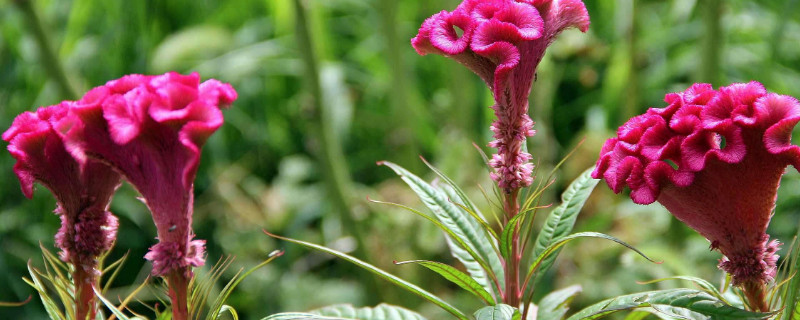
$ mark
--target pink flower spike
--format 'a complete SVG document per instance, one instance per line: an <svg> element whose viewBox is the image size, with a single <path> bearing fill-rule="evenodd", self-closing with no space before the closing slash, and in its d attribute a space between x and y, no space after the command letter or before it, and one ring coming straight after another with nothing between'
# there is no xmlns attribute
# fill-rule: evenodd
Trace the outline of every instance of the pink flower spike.
<svg viewBox="0 0 800 320"><path fill-rule="evenodd" d="M33 194L33 183L38 182L50 190L57 200L57 208L55 212L61 217L62 225L56 237L56 245L61 249L60 258L95 276L99 275L96 260L111 248L116 237L117 225L117 218L107 211L112 196L120 183L120 176L109 167L96 161L88 161L82 164L75 160L66 149L62 139L54 128L53 123L69 118L68 113L71 102L63 102L58 105L40 108L35 112L26 112L16 117L10 128L2 134L2 139L9 142L8 150L17 161L14 167L14 171L18 178L25 196L31 198Z"/></svg>
<svg viewBox="0 0 800 320"><path fill-rule="evenodd" d="M223 123L221 108L227 108L238 96L230 85L212 79L201 83L198 74L183 75L171 72L159 76L130 75L93 89L77 102L73 110L76 121L58 123L70 151L77 159L96 159L115 168L140 192L151 213L157 228L159 241L145 257L153 262L153 274L164 276L174 271L188 279L191 275L191 267L200 266L204 263L204 240L192 240L193 186L203 144Z"/></svg>
<svg viewBox="0 0 800 320"><path fill-rule="evenodd" d="M736 84L714 91L709 85L696 84L682 93L668 94L666 100L670 106L662 109L650 109L646 114L634 118L620 128L619 138L609 139L601 152L593 177L604 179L617 194L626 186L631 188L631 197L635 203L646 204L658 201L677 218L710 240L712 249L718 249L725 257L718 266L733 276L733 283L744 287L750 296L759 296L754 292L775 278L778 242L770 242L766 230L772 214L781 177L788 165L800 166L800 147L791 143L791 131L800 120L800 103L792 97L768 93L760 83L752 82L745 84Z"/></svg>
<svg viewBox="0 0 800 320"><path fill-rule="evenodd" d="M480 77L492 91L496 103L492 107L498 119L491 126L495 139L488 145L498 149L489 164L496 170L491 176L507 194L532 183L531 173L533 166L529 162L531 155L520 150L526 138L534 134L533 122L528 114L528 99L533 78L546 49L560 32L570 27L576 27L585 32L589 26L589 17L582 0L464 0L453 12L442 11L427 19L422 25L417 36L412 39L412 45L420 55L435 53L451 58L466 66Z"/></svg>

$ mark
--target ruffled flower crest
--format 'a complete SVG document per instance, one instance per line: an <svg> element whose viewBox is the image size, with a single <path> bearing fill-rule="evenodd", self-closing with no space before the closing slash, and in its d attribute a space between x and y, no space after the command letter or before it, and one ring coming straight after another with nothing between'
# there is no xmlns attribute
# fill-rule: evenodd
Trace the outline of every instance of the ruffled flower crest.
<svg viewBox="0 0 800 320"><path fill-rule="evenodd" d="M568 27L576 27L585 32L589 26L589 18L584 4L578 0L465 0L452 12L442 11L428 18L422 25L416 37L411 40L412 45L421 56L431 53L447 56L466 66L483 79L492 90L496 104L492 106L498 119L491 126L495 139L489 146L499 149L490 162L495 171L491 176L506 192L530 185L533 166L529 161L532 156L520 149L526 137L534 135L533 122L528 115L528 98L536 69L546 49L559 33Z"/></svg>
<svg viewBox="0 0 800 320"><path fill-rule="evenodd" d="M612 190L619 194L625 187L630 187L632 200L639 204L661 203L675 216L711 241L711 247L726 255L719 267L732 275L734 284L747 286L767 283L775 277L778 243L774 240L770 242L766 231L774 206L781 177L788 165L800 167L800 147L791 144L791 131L800 119L800 103L792 97L768 93L759 82L731 84L716 91L709 84L696 84L681 93L673 93L666 96L667 107L658 109L651 108L645 114L633 118L619 128L617 137L609 139L603 147L593 177L604 179Z"/></svg>
<svg viewBox="0 0 800 320"><path fill-rule="evenodd" d="M8 150L17 161L14 167L14 171L20 182L23 194L32 199L34 182L38 182L50 190L57 200L56 212L60 217L62 224L56 236L56 245L61 249L60 258L97 276L96 259L111 248L116 237L118 222L116 217L107 211L112 196L120 183L120 176L112 168L95 161L87 161L82 164L76 161L65 148L63 140L54 129L53 124L67 116L71 102L64 102L57 105L41 108L34 112L25 112L16 117L9 129L3 133L2 139L9 142Z"/></svg>
<svg viewBox="0 0 800 320"><path fill-rule="evenodd" d="M212 79L201 83L198 73L186 75L171 72L160 76L129 75L91 90L71 108L72 116L59 122L59 129L66 141L69 151L80 161L95 159L108 164L120 172L141 194L152 215L157 228L159 241L145 257L153 262L153 275L165 275L172 271L191 272L189 267L204 265L204 240L193 240L191 225L193 209L193 183L199 163L201 149L207 138L223 124L223 117L220 109L228 107L238 96L231 86Z"/></svg>

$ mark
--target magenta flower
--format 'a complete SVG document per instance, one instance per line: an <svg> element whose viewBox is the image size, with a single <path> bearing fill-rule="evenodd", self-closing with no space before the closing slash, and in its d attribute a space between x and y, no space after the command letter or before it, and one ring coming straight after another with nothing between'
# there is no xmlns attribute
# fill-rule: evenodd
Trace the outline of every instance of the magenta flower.
<svg viewBox="0 0 800 320"><path fill-rule="evenodd" d="M160 76L129 75L91 90L71 108L74 117L60 121L60 126L70 151L81 161L96 159L110 165L120 172L141 194L152 215L157 228L159 241L145 257L153 262L153 275L166 275L173 271L184 272L186 278L191 277L191 267L204 264L204 240L194 240L191 226L193 207L193 184L200 158L200 150L206 139L222 125L223 119L220 109L229 106L236 98L236 93L231 86L212 79L201 83L196 73L186 76L171 72Z"/></svg>
<svg viewBox="0 0 800 320"><path fill-rule="evenodd" d="M711 247L726 255L718 267L732 275L733 283L742 286L749 295L775 278L778 243L766 234L781 177L787 165L800 166L800 147L791 144L791 131L800 119L800 103L792 97L768 93L759 82L751 82L746 84L734 84L715 91L707 84L695 84L684 92L668 94L664 100L670 105L661 109L650 108L645 114L632 118L618 130L618 137L609 139L603 148L592 177L605 179L608 185L617 193L630 186L632 200L637 204L661 203L675 216L711 241Z"/></svg>
<svg viewBox="0 0 800 320"><path fill-rule="evenodd" d="M33 182L38 182L50 190L57 200L57 207L55 211L61 218L61 227L56 236L56 246L61 249L59 258L74 265L73 279L76 289L77 318L84 319L90 314L93 320L96 310L94 306L94 293L90 288L96 284L100 274L97 268L99 258L111 248L116 238L118 219L107 210L113 194L120 183L120 176L108 166L95 161L87 161L81 164L68 153L61 138L53 128L53 124L67 116L71 102L63 102L58 105L40 108L35 112L26 112L16 117L11 127L2 135L2 139L9 142L8 150L17 161L14 167L14 171L20 182L23 194L29 198L33 197Z"/></svg>
<svg viewBox="0 0 800 320"><path fill-rule="evenodd" d="M585 32L589 26L589 16L581 0L464 0L453 12L443 11L427 19L422 25L417 36L412 39L412 45L421 56L431 53L447 56L464 65L481 77L492 90L496 104L492 106L498 119L491 126L495 139L489 145L499 151L493 156L490 165L496 169L492 177L505 192L531 185L533 165L529 161L532 156L520 149L526 138L534 134L533 122L528 115L528 98L533 77L546 49L559 33L568 27L576 27Z"/></svg>

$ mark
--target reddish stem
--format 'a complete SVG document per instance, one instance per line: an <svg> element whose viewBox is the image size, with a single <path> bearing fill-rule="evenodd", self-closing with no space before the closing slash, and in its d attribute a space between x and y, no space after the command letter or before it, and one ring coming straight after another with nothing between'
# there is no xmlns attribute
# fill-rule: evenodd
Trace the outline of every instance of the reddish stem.
<svg viewBox="0 0 800 320"><path fill-rule="evenodd" d="M519 235L518 228L514 228L512 237L511 250L508 259L505 264L505 280L506 290L504 303L515 307L519 307L520 301L519 276L519 264L521 259L521 255L519 251ZM508 221L519 213L519 205L517 200L519 189L513 189L505 195L504 210Z"/></svg>
<svg viewBox="0 0 800 320"><path fill-rule="evenodd" d="M91 319L95 319L97 311L96 301L93 287L97 284L97 279L93 274L94 268L89 268L89 273L79 264L75 264L75 269L73 273L73 278L75 289L76 319L80 320Z"/></svg>
<svg viewBox="0 0 800 320"><path fill-rule="evenodd" d="M173 315L172 320L189 320L188 305L188 285L191 278L191 272L188 267L172 271L166 277L168 282L169 294L171 301Z"/></svg>
<svg viewBox="0 0 800 320"><path fill-rule="evenodd" d="M769 305L767 301L767 292L765 284L760 281L752 281L743 283L742 288L746 298L748 301L751 308L755 311L762 312L766 312L770 311Z"/></svg>

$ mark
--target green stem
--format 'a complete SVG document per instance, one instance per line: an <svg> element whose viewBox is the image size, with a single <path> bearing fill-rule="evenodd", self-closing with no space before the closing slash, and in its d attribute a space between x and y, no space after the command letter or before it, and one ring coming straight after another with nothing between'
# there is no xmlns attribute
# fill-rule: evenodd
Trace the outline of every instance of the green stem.
<svg viewBox="0 0 800 320"><path fill-rule="evenodd" d="M14 0L13 3L17 5L26 17L35 40L39 48L39 53L41 62L45 71L51 79L55 81L63 97L67 99L74 100L78 98L77 93L71 85L67 76L64 68L57 56L46 31L42 21L39 16L34 7L33 0Z"/></svg>
<svg viewBox="0 0 800 320"><path fill-rule="evenodd" d="M720 75L722 54L723 34L721 22L722 14L722 4L721 0L706 0L701 3L703 21L705 28L705 36L702 42L702 56L700 70L700 81L716 85L720 85Z"/></svg>
<svg viewBox="0 0 800 320"><path fill-rule="evenodd" d="M303 63L306 86L310 92L311 99L313 123L312 127L318 141L319 152L318 157L329 196L338 212L343 229L354 237L357 245L354 253L364 259L369 260L364 234L352 215L350 175L345 163L342 148L332 127L330 111L322 105L324 99L320 82L320 76L312 40L312 36L309 30L305 5L302 0L294 0L296 16L296 34L300 57ZM379 288L374 278L368 284L370 290L377 293ZM373 299L375 295L367 295Z"/></svg>

